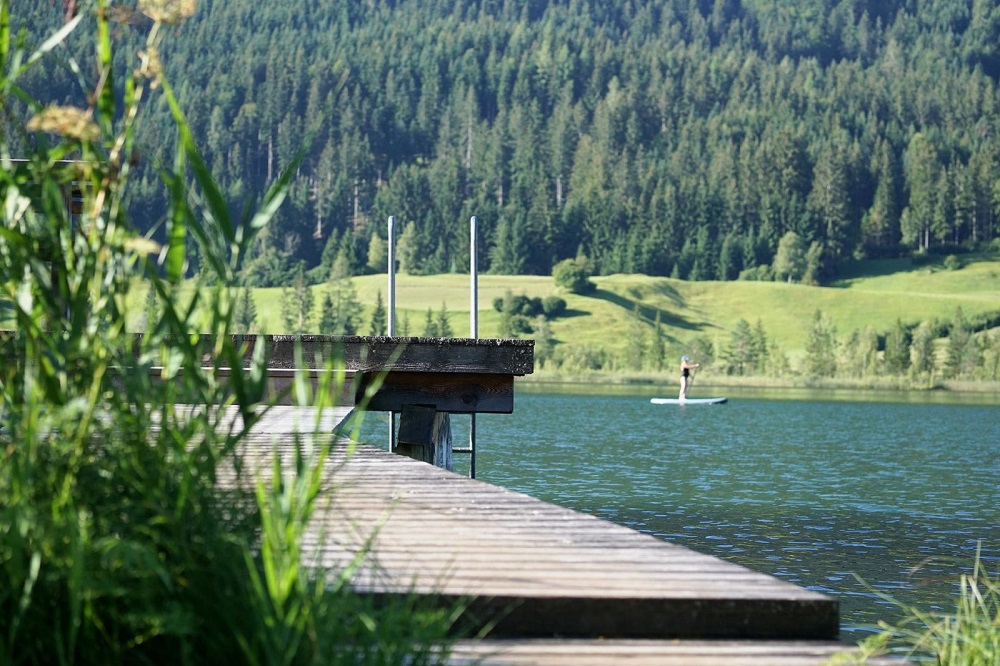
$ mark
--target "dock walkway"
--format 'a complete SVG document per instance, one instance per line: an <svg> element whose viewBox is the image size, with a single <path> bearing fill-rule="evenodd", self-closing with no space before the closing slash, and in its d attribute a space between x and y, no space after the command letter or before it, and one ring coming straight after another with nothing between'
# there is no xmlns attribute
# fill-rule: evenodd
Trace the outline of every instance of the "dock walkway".
<svg viewBox="0 0 1000 666"><path fill-rule="evenodd" d="M370 446L358 445L349 455L346 442L337 446L329 464L330 501L314 523L316 555L321 566L337 567L347 563L372 536L370 562L352 581L357 590L374 595L426 594L448 605L470 599L472 617L497 619L488 639L458 643L453 663L514 664L818 664L851 646L836 642L839 619L837 600L611 523ZM290 417L277 413L259 424L248 445L261 451L289 446Z"/></svg>

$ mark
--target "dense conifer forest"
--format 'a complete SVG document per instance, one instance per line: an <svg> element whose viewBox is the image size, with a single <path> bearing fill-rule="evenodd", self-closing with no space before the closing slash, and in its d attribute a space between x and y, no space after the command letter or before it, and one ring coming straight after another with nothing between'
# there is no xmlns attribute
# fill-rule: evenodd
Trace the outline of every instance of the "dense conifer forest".
<svg viewBox="0 0 1000 666"><path fill-rule="evenodd" d="M549 274L560 259L586 256L597 273L643 273L697 280L786 279L823 283L848 259L995 247L1000 236L1000 6L989 0L251 0L197 0L197 11L159 55L213 172L237 212L251 205L306 141L309 149L288 201L243 268L243 278L251 286L291 284L303 263L314 279L326 279L338 258L349 273L385 270L386 217L397 217L400 270L417 274L466 270L468 261L467 219L478 215L484 243L479 268L506 274ZM159 163L170 164L173 126L165 107L142 119L133 212L150 229L162 227L166 205L155 183ZM11 21L37 43L64 23L64 3L53 0L13 0ZM60 54L68 66L37 73L25 85L41 99L87 105L69 63L72 47ZM129 0L110 7L125 39L138 46L147 21ZM82 47L73 56L86 68L94 58Z"/></svg>

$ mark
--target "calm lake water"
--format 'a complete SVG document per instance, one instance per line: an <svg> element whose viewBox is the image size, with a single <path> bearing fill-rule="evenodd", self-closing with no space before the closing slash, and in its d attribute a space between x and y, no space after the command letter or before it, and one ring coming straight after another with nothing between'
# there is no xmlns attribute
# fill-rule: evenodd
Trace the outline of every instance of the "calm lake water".
<svg viewBox="0 0 1000 666"><path fill-rule="evenodd" d="M739 397L719 406L659 406L650 404L648 395L574 395L530 392L518 387L514 414L477 416L477 478L618 523L839 598L844 639L856 640L879 619L898 619L897 607L878 598L877 591L925 609L952 610L960 573L971 570L980 544L983 559L993 573L1000 567L1000 408L995 404L823 401L814 398L778 399ZM386 419L372 416L365 427L370 443L385 440ZM452 423L458 446L468 439L468 417L455 416ZM467 461L459 456L455 471L467 469Z"/></svg>

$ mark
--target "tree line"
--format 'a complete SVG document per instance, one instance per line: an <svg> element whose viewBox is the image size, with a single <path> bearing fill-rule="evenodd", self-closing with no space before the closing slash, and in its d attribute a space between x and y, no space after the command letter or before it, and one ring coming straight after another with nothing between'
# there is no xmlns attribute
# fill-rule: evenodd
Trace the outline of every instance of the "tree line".
<svg viewBox="0 0 1000 666"><path fill-rule="evenodd" d="M878 331L869 326L840 335L834 322L820 310L816 310L808 326L804 357L799 372L803 376L817 378L837 377L864 380L880 377L904 377L931 382L941 379L1000 380L1000 335L996 329L984 330L997 324L997 312L971 321L959 307L951 321L926 321L906 323L900 320L888 331ZM782 351L775 345L769 345L760 321L752 331L747 323L741 320L732 334L730 343L722 357L723 368L730 374L758 374L775 376L789 372L789 364Z"/></svg>
<svg viewBox="0 0 1000 666"><path fill-rule="evenodd" d="M350 275L385 269L386 217L397 217L399 269L416 274L467 270L469 252L464 223L473 214L481 219L482 269L504 274L547 274L566 258L587 257L596 273L633 272L696 280L793 278L787 259L802 257L793 277L822 284L849 258L995 247L1000 209L1000 7L987 0L551 0L272 0L201 0L194 16L158 56L172 80L205 158L236 216L252 206L303 144L308 149L274 225L261 234L240 272L245 285L292 286L301 268L310 283L328 279L339 259ZM167 207L157 176L172 129L169 110L155 108L137 130L137 182L130 206L143 228L161 234ZM37 71L24 84L45 100L85 102L68 59L90 62L85 46L72 41L59 53L66 66ZM14 3L11 23L37 42L64 20L61 3ZM139 26L122 37L141 40L146 21L125 2L113 6L113 20Z"/></svg>

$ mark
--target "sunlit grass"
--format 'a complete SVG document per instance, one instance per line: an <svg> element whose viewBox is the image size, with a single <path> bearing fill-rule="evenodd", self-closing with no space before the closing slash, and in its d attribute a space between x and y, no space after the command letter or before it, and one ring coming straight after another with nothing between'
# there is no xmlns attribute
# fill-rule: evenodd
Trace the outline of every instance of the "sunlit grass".
<svg viewBox="0 0 1000 666"><path fill-rule="evenodd" d="M894 624L879 622L880 631L859 644L861 656L902 655L914 662L939 666L994 666L1000 662L1000 580L986 569L978 550L972 572L961 575L958 582L959 592L953 611L948 613L933 612L901 603L889 595L877 592L880 597L902 610L903 619ZM845 654L837 657L831 664L849 664L866 663L856 655Z"/></svg>
<svg viewBox="0 0 1000 666"><path fill-rule="evenodd" d="M923 321L950 322L960 306L966 317L1000 310L1000 259L980 257L956 271L933 265L914 267L908 259L866 264L868 273L842 281L835 287L819 287L778 282L692 282L640 275L596 276L597 291L586 296L561 292L549 276L478 276L479 337L499 337L501 316L493 309L493 301L508 292L534 297L559 296L567 301L568 316L551 321L551 331L559 344L604 349L615 355L625 354L633 328L636 306L642 316L641 330L651 336L657 311L670 352L689 349L696 338L708 338L718 351L726 347L740 318L755 326L760 321L770 341L775 342L794 363L802 357L810 323L817 308L828 315L842 337L870 326L883 334L900 321L908 324ZM462 274L418 276L400 274L396 276L397 334L422 335L428 308L435 315L445 307L455 336L469 336L470 277ZM253 289L258 318L256 327L248 332L285 333L281 314L282 288ZM379 291L385 304L389 294L386 274L352 277L359 303L364 307L359 333L368 334L372 309ZM317 329L325 284L312 285L314 296L313 327ZM883 263L902 272L879 271ZM135 297L133 306L141 310L141 299Z"/></svg>

